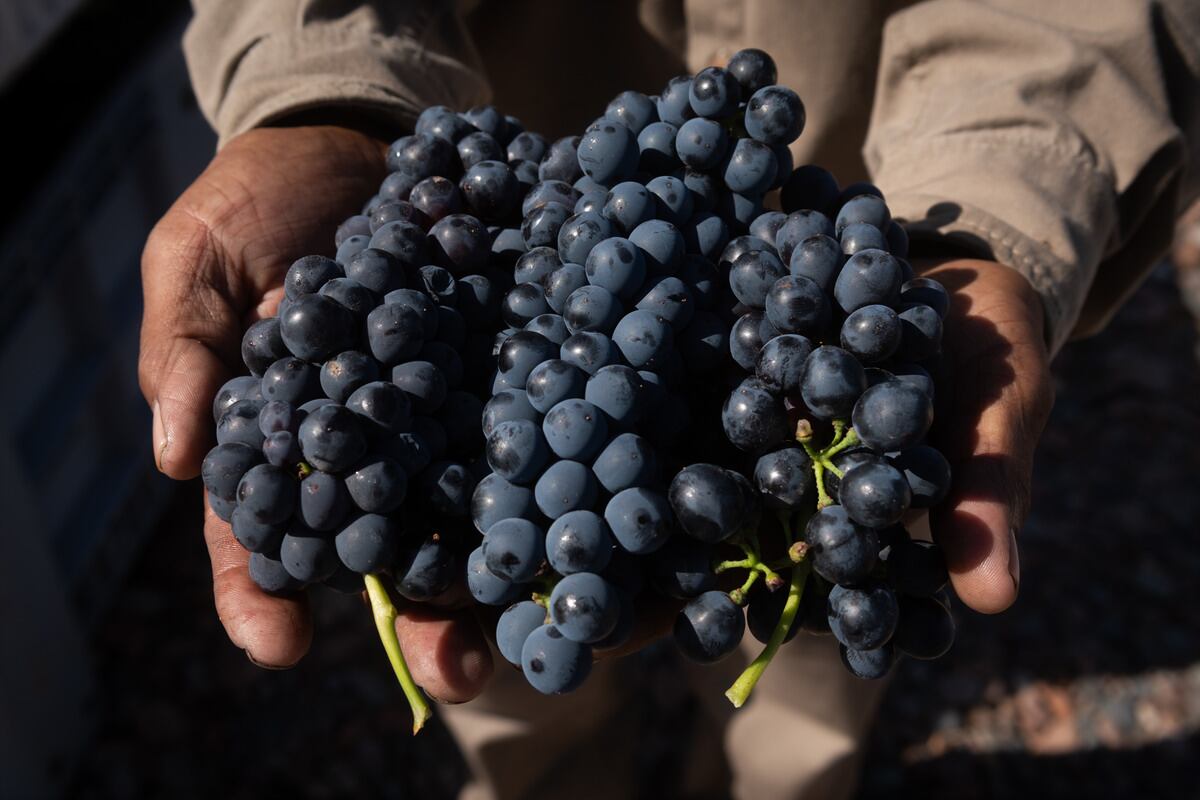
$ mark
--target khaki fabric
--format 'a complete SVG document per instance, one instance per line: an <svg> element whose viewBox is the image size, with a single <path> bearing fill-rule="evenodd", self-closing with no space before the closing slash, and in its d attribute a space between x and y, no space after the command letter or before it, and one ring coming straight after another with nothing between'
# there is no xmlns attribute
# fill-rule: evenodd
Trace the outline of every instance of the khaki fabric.
<svg viewBox="0 0 1200 800"><path fill-rule="evenodd" d="M896 216L906 220L915 239L936 234L1020 270L1044 298L1052 351L1071 335L1097 331L1167 248L1174 220L1200 192L1200 4L1192 0L930 0L923 2L784 0L615 0L603 3L481 0L477 2L312 0L194 0L195 16L185 36L185 53L201 107L225 142L242 131L312 109L370 109L402 130L422 106L437 103L463 108L490 100L549 135L580 130L615 92L632 86L652 94L673 74L723 60L741 46L770 50L780 65L780 81L796 88L808 108L808 128L794 147L797 163L822 163L846 183L869 176L883 189Z"/></svg>

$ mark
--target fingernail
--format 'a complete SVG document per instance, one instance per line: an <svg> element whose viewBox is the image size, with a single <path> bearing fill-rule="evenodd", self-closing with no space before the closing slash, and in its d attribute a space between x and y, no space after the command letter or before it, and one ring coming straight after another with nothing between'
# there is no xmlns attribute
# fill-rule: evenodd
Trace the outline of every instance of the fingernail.
<svg viewBox="0 0 1200 800"><path fill-rule="evenodd" d="M157 469L158 468L161 472L166 451L169 445L169 440L166 433L159 403L156 399L153 407L152 434L152 440Z"/></svg>
<svg viewBox="0 0 1200 800"><path fill-rule="evenodd" d="M1013 526L1010 530L1008 561L1008 570L1015 589L1019 589L1020 579L1020 572L1019 555L1016 538L1017 529Z"/></svg>
<svg viewBox="0 0 1200 800"><path fill-rule="evenodd" d="M277 666L265 664L258 661L253 657L249 650L244 650L245 653L249 661L256 666L263 669L275 671L280 671L288 669L288 667Z"/></svg>

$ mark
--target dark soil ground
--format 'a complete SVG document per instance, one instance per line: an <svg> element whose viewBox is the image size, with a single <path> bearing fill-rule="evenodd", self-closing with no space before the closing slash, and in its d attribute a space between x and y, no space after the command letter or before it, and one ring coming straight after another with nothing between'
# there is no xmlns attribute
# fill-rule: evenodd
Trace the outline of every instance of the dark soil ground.
<svg viewBox="0 0 1200 800"><path fill-rule="evenodd" d="M1196 798L1196 768L1200 761L1200 510L1200 373L1196 359L1196 328L1169 268L1154 275L1101 336L1068 347L1057 362L1058 402L1038 455L1033 514L1021 536L1022 595L1012 610L990 619L959 610L959 641L949 656L935 663L905 662L898 670L870 741L861 798ZM207 563L198 526L199 489L193 485L182 494L93 641L101 692L95 700L95 738L74 775L70 796L85 798L429 798L451 798L468 774L451 738L436 721L424 735L410 740L408 714L374 636L371 620L357 599L327 594L318 605L318 630L312 654L298 668L284 672L260 671L227 642L212 611ZM668 730L647 731L647 742L672 740Z"/></svg>

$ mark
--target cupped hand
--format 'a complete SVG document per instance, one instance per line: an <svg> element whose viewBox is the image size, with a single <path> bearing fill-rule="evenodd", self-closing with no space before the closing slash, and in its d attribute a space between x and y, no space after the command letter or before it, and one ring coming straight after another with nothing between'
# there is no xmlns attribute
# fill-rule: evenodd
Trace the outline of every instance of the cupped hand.
<svg viewBox="0 0 1200 800"><path fill-rule="evenodd" d="M337 223L356 212L384 175L384 143L346 128L324 127L258 128L232 140L162 218L149 237L142 260L144 305L139 372L141 388L153 411L152 445L159 470L176 479L194 478L213 439L212 398L225 380L241 371L240 348L243 329L257 318L273 315L281 294L282 279L290 263L303 255L330 252ZM294 665L306 652L312 639L312 623L305 598L279 598L262 592L248 577L248 553L236 542L229 526L205 507L205 535L212 564L216 610L232 642L259 665L278 668ZM438 700L464 701L478 694L492 671L491 657L476 622L464 612L428 608L402 608L396 627L417 682Z"/></svg>
<svg viewBox="0 0 1200 800"><path fill-rule="evenodd" d="M1025 278L1009 267L989 261L955 260L928 266L922 273L941 282L951 293L951 307L944 324L943 363L946 374L939 377L933 438L953 467L951 495L930 516L932 534L945 553L956 593L966 605L982 613L999 613L1016 601L1020 575L1016 536L1028 513L1034 452L1052 406L1054 393L1044 335L1044 311L1039 297Z"/></svg>

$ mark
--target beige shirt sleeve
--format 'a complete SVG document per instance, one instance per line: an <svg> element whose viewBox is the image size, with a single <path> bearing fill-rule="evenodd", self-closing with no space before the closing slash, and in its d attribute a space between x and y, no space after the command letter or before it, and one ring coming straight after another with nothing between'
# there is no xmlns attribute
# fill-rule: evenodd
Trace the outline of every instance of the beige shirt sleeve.
<svg viewBox="0 0 1200 800"><path fill-rule="evenodd" d="M895 14L885 26L875 102L864 154L874 179L884 189L894 215L910 220L914 237L937 232L1022 271L1044 298L1052 352L1072 334L1084 335L1099 329L1169 246L1175 218L1200 192L1200 110L1200 3L1075 0L1006 0L999 2L932 0Z"/></svg>
<svg viewBox="0 0 1200 800"><path fill-rule="evenodd" d="M367 110L400 126L410 125L421 108L437 103L463 109L484 102L490 92L474 48L453 2L433 0L381 3L329 2L325 0L193 0L194 16L184 36L184 50L191 80L203 113L218 132L221 146L239 133L287 115L312 109L343 105L358 112Z"/></svg>

